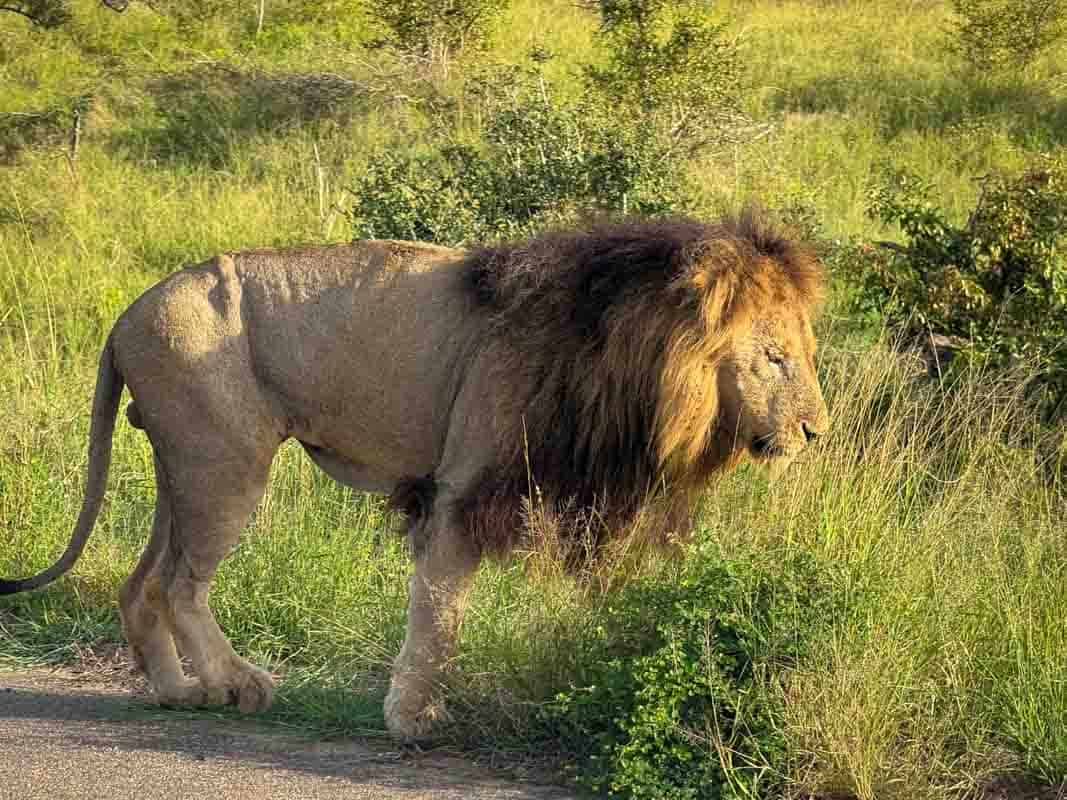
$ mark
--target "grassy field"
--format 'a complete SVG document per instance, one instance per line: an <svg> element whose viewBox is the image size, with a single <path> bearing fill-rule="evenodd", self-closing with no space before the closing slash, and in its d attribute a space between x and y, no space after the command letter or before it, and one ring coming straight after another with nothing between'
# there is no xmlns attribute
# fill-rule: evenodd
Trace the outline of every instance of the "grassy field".
<svg viewBox="0 0 1067 800"><path fill-rule="evenodd" d="M790 794L874 799L977 796L993 777L1011 775L1053 786L1067 779L1067 517L1047 431L1025 410L1019 376L968 374L949 387L927 380L920 365L889 347L876 321L847 319L832 302L821 324L821 367L834 433L778 481L745 467L719 484L703 505L695 545L682 563L650 562L641 568L647 580L668 583L709 552L740 562L772 566L802 555L828 568L838 597L815 646L797 662L778 666L766 685L780 696L787 753L778 783ZM12 156L0 171L0 576L28 575L53 561L65 545L81 500L89 406L98 351L113 319L139 292L168 272L225 249L347 238L349 190L372 155L385 148L420 148L429 136L425 84L447 98L462 64L415 82L417 66L357 47L375 32L358 13L319 22L271 5L258 37L254 18L209 20L183 30L139 3L118 16L84 0L68 29L36 32L15 15L0 14L0 113L43 110L92 93L77 159L66 158L63 137ZM941 2L879 3L874 0L735 0L718 5L749 62L746 111L772 131L756 142L701 156L690 167L706 209L731 207L748 198L812 208L826 237L892 237L864 215L867 181L881 163L914 169L934 181L943 203L962 219L976 196L974 178L992 169L1017 169L1034 153L1063 147L1067 138L1067 51L1059 48L1008 82L977 81L943 49L949 14ZM337 487L291 447L274 466L269 492L240 546L220 571L212 606L238 650L284 676L272 718L343 736L382 732L380 705L391 660L402 639L408 557L381 500ZM559 692L588 683L613 645L605 629L616 594L557 574L534 555L481 573L463 632L448 739L472 750L525 758L558 742L543 713ZM154 496L148 442L119 418L108 500L85 554L72 574L40 593L0 600L0 664L60 662L120 639L115 594L146 539ZM566 0L517 0L500 22L488 58L517 62L533 45L555 51L547 74L567 87L579 60L592 58L595 18ZM309 71L336 73L350 96L311 121L266 78ZM730 763L729 746L707 741L707 758ZM221 62L237 65L259 83L218 71ZM847 286L847 264L834 279Z"/></svg>

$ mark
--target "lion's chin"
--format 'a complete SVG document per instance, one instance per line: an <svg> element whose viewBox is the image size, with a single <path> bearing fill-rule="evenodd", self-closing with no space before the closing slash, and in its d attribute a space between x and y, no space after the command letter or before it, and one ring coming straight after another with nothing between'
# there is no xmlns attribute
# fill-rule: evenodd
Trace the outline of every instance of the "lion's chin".
<svg viewBox="0 0 1067 800"><path fill-rule="evenodd" d="M776 477L783 473L793 461L798 453L792 452L773 440L773 437L755 437L751 440L748 451L752 461L766 468L771 477Z"/></svg>

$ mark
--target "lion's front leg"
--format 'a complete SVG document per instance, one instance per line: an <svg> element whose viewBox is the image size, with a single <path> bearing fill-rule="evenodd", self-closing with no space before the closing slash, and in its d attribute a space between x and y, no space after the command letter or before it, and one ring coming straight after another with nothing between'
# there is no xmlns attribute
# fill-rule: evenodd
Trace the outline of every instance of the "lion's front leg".
<svg viewBox="0 0 1067 800"><path fill-rule="evenodd" d="M415 573L409 581L408 621L405 641L393 668L391 686L384 705L386 725L392 734L405 739L424 737L445 714L440 696L440 678L453 654L467 596L480 560L475 547L462 530L453 524L441 524L448 515L439 511L428 521L431 535L423 553L416 554Z"/></svg>

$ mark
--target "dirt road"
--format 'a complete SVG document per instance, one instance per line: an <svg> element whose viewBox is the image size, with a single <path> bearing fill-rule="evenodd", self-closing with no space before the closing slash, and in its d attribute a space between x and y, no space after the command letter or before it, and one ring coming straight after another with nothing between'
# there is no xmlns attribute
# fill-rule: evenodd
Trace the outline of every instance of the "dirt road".
<svg viewBox="0 0 1067 800"><path fill-rule="evenodd" d="M248 723L214 719L140 718L131 712L131 700L126 690L64 673L40 672L0 672L0 800L84 800L90 798L155 800L189 798L212 800L332 800L342 798L376 800L568 800L573 794L551 787L513 783L463 759L435 753L412 755L384 745L357 741L323 742Z"/></svg>

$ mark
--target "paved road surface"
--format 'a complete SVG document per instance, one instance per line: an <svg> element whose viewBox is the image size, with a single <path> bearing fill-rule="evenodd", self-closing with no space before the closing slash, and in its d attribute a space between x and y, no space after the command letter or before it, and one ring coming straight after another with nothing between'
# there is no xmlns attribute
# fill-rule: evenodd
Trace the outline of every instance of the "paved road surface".
<svg viewBox="0 0 1067 800"><path fill-rule="evenodd" d="M186 797L198 800L336 800L571 800L572 794L555 788L510 782L461 758L431 753L411 756L382 744L355 741L319 742L254 724L229 720L172 718L148 719L132 716L129 691L67 674L46 672L0 672L0 800L123 800L179 800Z"/></svg>

